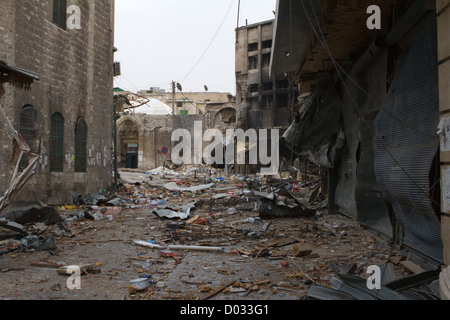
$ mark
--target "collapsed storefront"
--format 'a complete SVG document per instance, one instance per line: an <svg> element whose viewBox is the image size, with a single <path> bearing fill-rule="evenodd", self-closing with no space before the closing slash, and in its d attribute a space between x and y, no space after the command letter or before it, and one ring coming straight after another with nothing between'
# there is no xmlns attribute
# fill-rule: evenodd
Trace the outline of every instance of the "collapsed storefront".
<svg viewBox="0 0 450 320"><path fill-rule="evenodd" d="M293 147L296 154L308 156L311 161L329 169L329 210L345 214L412 251L436 266L443 264L443 246L441 238L440 209L439 137L436 133L439 122L439 90L436 6L435 1L387 1L381 6L382 30L368 30L366 9L372 1L363 1L359 7L339 1L287 1L279 0L275 28L275 48L271 63L272 73L299 71L296 80L302 98L296 120L282 138L288 147Z"/></svg>

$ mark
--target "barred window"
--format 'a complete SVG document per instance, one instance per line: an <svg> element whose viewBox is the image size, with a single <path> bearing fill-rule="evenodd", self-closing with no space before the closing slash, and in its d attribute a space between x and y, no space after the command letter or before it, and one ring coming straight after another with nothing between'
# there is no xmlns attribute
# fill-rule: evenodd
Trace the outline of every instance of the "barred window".
<svg viewBox="0 0 450 320"><path fill-rule="evenodd" d="M54 23L61 28L65 30L66 29L67 11L67 0L53 0L53 23Z"/></svg>
<svg viewBox="0 0 450 320"><path fill-rule="evenodd" d="M19 132L23 138L30 148L31 153L36 154L40 154L41 139L43 132L44 126L44 122L43 118L40 114L34 107L30 106L25 106L21 111L20 117ZM29 156L25 154L20 163L19 168L21 170L25 169L29 163Z"/></svg>
<svg viewBox="0 0 450 320"><path fill-rule="evenodd" d="M52 172L63 172L64 154L64 120L63 116L59 113L54 113L51 118L50 151L50 167Z"/></svg>
<svg viewBox="0 0 450 320"><path fill-rule="evenodd" d="M75 172L86 172L87 164L87 126L86 122L81 118L76 125L75 140Z"/></svg>

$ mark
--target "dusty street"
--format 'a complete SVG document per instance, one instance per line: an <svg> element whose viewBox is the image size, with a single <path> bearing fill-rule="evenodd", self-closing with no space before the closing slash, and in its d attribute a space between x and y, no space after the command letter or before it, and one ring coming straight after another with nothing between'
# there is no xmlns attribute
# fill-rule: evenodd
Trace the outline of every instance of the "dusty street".
<svg viewBox="0 0 450 320"><path fill-rule="evenodd" d="M389 262L390 245L343 215L329 215L323 201L316 201L316 209L312 216L261 218L251 194L235 177L218 180L213 187L193 192L170 191L162 186L170 182L200 186L205 177L158 176L141 173L122 172L121 178L129 181L119 194L121 202L120 206L71 204L57 208L64 222L46 226L43 222L25 224L29 234L38 235L41 240L54 239L56 246L47 249L35 248L15 240L2 241L3 253L0 257L0 282L2 286L1 299L26 300L128 300L298 300L304 298L312 284L327 286L335 275L328 265L333 262L342 267L356 264L355 275L367 278L368 266ZM69 275L58 272L60 266L87 266L81 277L81 288L69 290ZM159 208L179 208L189 203L195 204L186 217L162 217L154 212ZM396 262L395 273L398 278L409 274L399 263L400 256L395 252L390 259ZM129 281L146 278L148 286L141 290ZM302 188L303 193L310 188Z"/></svg>

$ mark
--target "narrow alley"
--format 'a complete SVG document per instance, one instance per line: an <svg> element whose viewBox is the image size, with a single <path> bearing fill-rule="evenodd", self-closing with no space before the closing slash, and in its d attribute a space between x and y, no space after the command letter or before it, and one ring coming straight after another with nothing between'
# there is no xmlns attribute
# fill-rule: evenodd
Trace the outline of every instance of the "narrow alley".
<svg viewBox="0 0 450 320"><path fill-rule="evenodd" d="M291 311L274 302L286 302L301 316L307 301L429 301L450 300L450 0L234 0L212 1L88 0L0 0L0 301L112 301L174 303L167 314L212 317L213 311L205 306L213 301L230 315L243 315L244 309L230 307L241 300L273 318L276 311L264 309L264 302L280 311Z"/></svg>

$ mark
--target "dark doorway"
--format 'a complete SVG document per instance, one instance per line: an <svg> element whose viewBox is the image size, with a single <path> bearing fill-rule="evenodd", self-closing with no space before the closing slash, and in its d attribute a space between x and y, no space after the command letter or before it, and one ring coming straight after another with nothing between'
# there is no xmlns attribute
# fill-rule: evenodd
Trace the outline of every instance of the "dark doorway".
<svg viewBox="0 0 450 320"><path fill-rule="evenodd" d="M137 169L138 167L138 158L137 154L135 154L127 153L126 158L126 168L129 169Z"/></svg>

